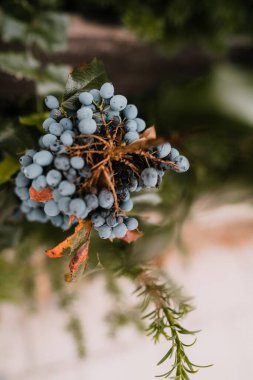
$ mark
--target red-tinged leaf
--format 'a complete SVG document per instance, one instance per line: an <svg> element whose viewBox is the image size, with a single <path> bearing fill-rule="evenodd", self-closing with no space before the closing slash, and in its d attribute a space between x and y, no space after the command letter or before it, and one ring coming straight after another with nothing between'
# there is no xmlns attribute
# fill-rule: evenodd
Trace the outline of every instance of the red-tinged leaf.
<svg viewBox="0 0 253 380"><path fill-rule="evenodd" d="M130 243L134 242L143 236L143 233L136 229L137 230L129 231L128 231L124 237L121 239L124 241L130 244Z"/></svg>
<svg viewBox="0 0 253 380"><path fill-rule="evenodd" d="M86 221L80 220L78 224L75 229L74 233L65 239L64 241L60 243L55 247L51 249L46 251L46 255L51 258L58 258L63 256L66 252L70 253L72 252L82 245L89 237L91 229L91 225L90 221Z"/></svg>
<svg viewBox="0 0 253 380"><path fill-rule="evenodd" d="M68 282L72 282L75 276L82 265L86 265L85 264L88 258L88 253L90 241L90 234L86 242L80 247L71 260L69 264L70 273L65 274L65 281Z"/></svg>
<svg viewBox="0 0 253 380"><path fill-rule="evenodd" d="M70 215L69 218L69 220L68 224L71 224L76 218L76 216L74 215Z"/></svg>
<svg viewBox="0 0 253 380"><path fill-rule="evenodd" d="M149 140L150 139L156 139L157 135L156 137L156 131L154 126L152 126L148 128L140 135L140 139L145 139Z"/></svg>
<svg viewBox="0 0 253 380"><path fill-rule="evenodd" d="M41 190L36 190L35 188L31 187L30 187L29 191L30 195L30 199L39 202L45 202L51 200L53 197L53 193L52 189L48 187Z"/></svg>

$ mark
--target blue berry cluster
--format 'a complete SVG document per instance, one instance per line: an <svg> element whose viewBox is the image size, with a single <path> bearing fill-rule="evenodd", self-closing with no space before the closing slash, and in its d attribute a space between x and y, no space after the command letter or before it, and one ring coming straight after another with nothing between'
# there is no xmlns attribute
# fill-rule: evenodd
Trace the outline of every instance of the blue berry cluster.
<svg viewBox="0 0 253 380"><path fill-rule="evenodd" d="M140 139L142 133L146 127L145 121L138 117L138 111L135 105L127 103L126 97L122 95L114 95L114 86L110 83L104 83L101 88L79 93L79 106L74 115L69 116L61 107L56 97L50 95L46 97L45 103L51 114L43 123L44 134L39 140L40 151L28 149L20 159L21 169L15 180L16 185L15 190L16 194L22 201L21 208L29 221L36 221L44 223L50 220L53 225L66 230L79 219L90 219L94 228L102 239L113 238L123 238L129 230L135 230L139 227L137 219L125 215L134 208L130 194L146 188L154 188L160 185L165 171L171 169L182 173L189 169L189 161L168 143L150 147L141 151L140 148L131 150ZM29 191L30 187L39 192L49 187L52 191L52 199L40 202L32 199Z"/></svg>

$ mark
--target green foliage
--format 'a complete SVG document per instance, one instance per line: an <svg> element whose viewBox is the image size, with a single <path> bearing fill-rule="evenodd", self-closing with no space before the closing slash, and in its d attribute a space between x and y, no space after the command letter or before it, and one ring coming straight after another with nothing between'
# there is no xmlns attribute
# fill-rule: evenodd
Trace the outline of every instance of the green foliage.
<svg viewBox="0 0 253 380"><path fill-rule="evenodd" d="M173 230L175 223L181 222L185 216L185 210L189 210L191 202L195 195L191 194L190 190L195 192L196 184L196 176L195 169L193 169L193 180L183 186L181 178L177 183L173 176L170 176L174 187L171 192L171 199L166 191L162 192L162 198L164 203L151 205L150 199L145 203L140 201L136 212L142 209L158 211L162 216L160 225L154 226L144 222L141 226L145 233L144 238L132 245L122 242L117 242L113 244L92 237L91 249L89 253L88 267L91 273L95 273L103 268L107 272L128 277L138 285L137 294L143 299L141 310L146 315L145 320L148 325L147 334L152 335L156 343L163 336L170 345L168 352L160 362L161 363L167 360L175 360L170 369L163 376L170 376L174 370L177 380L187 379L186 373L195 371L197 367L190 362L185 352L185 346L181 339L181 334L192 334L181 326L181 320L191 309L189 302L177 292L174 286L166 279L157 277L148 270L139 266L141 262L146 262L154 255L165 247L172 235L168 234L168 230ZM16 239L7 241L3 233L1 245L7 247L11 244L15 255L11 269L21 279L17 282L13 281L12 285L24 294L26 288L18 285L23 280L26 285L26 269L28 273L28 283L32 285L36 274L33 270L31 258L35 248L42 244L45 248L51 248L55 243L63 240L67 235L50 226L25 222L22 218L18 220L13 220L13 207L17 202L11 192L11 184L9 183L2 189L5 202L6 212L0 221L0 225L4 227L9 236L15 233ZM71 114L71 110L75 107L75 102L80 91L99 85L106 79L103 65L95 59L90 65L80 67L72 72L68 78L67 87L62 106L67 114ZM28 119L22 119L28 126L14 124L5 122L4 127L0 134L0 147L2 143L4 152L14 156L26 148L32 148L39 135L38 128L31 128L31 124L40 124L40 116L31 115ZM130 307L124 304L122 308L118 307L109 319L110 325L115 329L132 321L141 330L142 324L139 320L139 309ZM58 293L63 294L62 277L63 269L67 264L68 257L55 261L47 261L46 266L50 274L54 288ZM82 352L80 340L81 331L79 321L73 315L69 327L76 338L80 352ZM13 294L3 287L4 294L1 298L9 297ZM74 254L79 245L79 237L72 248ZM2 266L5 270L8 263L4 256ZM165 103L160 99L161 106L165 107ZM154 104L160 100L151 99ZM163 115L158 115L161 119L163 126ZM22 265L16 266L22 258ZM10 279L5 277L9 284ZM166 93L166 88L161 93Z"/></svg>
<svg viewBox="0 0 253 380"><path fill-rule="evenodd" d="M18 2L22 9L18 11L14 4L8 6L6 5L10 2L5 0L1 3L0 14L1 35L2 41L9 43L13 42L18 43L23 46L24 44L29 49L35 46L46 53L51 52L59 51L66 48L66 41L63 33L67 26L67 17L61 13L50 10L50 3L47 4L43 1L39 2L33 1L35 2ZM21 6L26 3L27 7Z"/></svg>
<svg viewBox="0 0 253 380"><path fill-rule="evenodd" d="M65 66L52 64L42 65L38 57L38 52L44 52L47 54L59 51L66 48L66 39L67 17L58 11L55 11L56 6L59 5L57 1L37 1L29 2L25 0L12 2L8 0L1 1L0 12L0 38L9 47L0 53L0 69L5 72L16 77L18 79L25 79L34 81L36 87L36 91L41 97L50 92L61 92L63 91L67 70Z"/></svg>
<svg viewBox="0 0 253 380"><path fill-rule="evenodd" d="M0 184L9 180L12 176L12 175L16 173L19 168L19 164L16 159L15 160L12 156L6 155L2 161L0 163Z"/></svg>
<svg viewBox="0 0 253 380"><path fill-rule="evenodd" d="M136 292L137 296L142 299L140 307L143 314L143 318L147 323L147 335L152 337L154 343L158 343L162 338L168 341L169 347L168 351L158 363L157 365L162 365L168 360L170 364L170 369L158 377L171 378L179 380L189 380L188 374L195 374L200 366L193 364L189 359L185 351L186 347L190 347L196 342L196 338L191 344L187 344L182 341L182 336L188 335L193 336L199 331L189 331L181 325L181 319L185 317L192 309L189 298L182 295L181 289L177 288L164 272L145 267L132 266L119 269L119 274L132 278L138 285Z"/></svg>
<svg viewBox="0 0 253 380"><path fill-rule="evenodd" d="M49 113L48 112L44 112L42 113L37 113L31 114L27 116L21 116L19 119L20 124L28 126L36 126L40 132L42 132L44 131L42 125L43 121L49 116Z"/></svg>
<svg viewBox="0 0 253 380"><path fill-rule="evenodd" d="M119 19L121 19L126 26L132 30L142 39L161 44L170 50L174 49L177 50L185 46L198 46L204 49L220 49L228 46L228 41L236 35L249 36L253 35L252 18L253 14L251 1L229 0L202 1L198 2L194 0L148 0L144 2L139 0L124 0L120 1L116 0L87 0L80 5L76 4L76 8L84 13L91 12L94 6L106 13L115 13Z"/></svg>

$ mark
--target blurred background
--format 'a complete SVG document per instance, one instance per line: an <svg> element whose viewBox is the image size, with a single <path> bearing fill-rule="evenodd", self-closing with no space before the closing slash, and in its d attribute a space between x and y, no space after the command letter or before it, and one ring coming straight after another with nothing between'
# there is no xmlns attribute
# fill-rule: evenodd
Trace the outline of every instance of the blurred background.
<svg viewBox="0 0 253 380"><path fill-rule="evenodd" d="M194 296L193 304L197 307L186 320L187 328L202 329L197 343L192 349L192 361L201 364L213 363L214 367L202 370L194 377L199 380L228 379L233 380L253 378L251 341L253 337L252 319L253 265L252 249L253 201L253 10L251 1L146 0L81 0L2 0L0 6L0 380L65 380L130 379L151 380L159 371L154 365L166 351L166 342L156 346L142 333L142 326L134 310L133 284L115 279L109 274L116 256L119 261L122 252L136 262L151 261L166 270L176 283L183 286L186 294ZM160 192L138 195L135 199L135 209L145 236L132 246L112 245L93 239L91 255L95 267L98 253L107 274L97 273L71 286L66 286L62 278L69 261L45 259L44 250L62 240L67 235L51 226L26 222L18 210L18 200L13 192L13 177L18 169L18 154L36 146L45 114L43 100L46 94L62 95L68 73L73 66L91 61L95 57L102 59L116 90L138 106L140 115L174 146L189 158L192 168L185 174L167 174Z"/></svg>

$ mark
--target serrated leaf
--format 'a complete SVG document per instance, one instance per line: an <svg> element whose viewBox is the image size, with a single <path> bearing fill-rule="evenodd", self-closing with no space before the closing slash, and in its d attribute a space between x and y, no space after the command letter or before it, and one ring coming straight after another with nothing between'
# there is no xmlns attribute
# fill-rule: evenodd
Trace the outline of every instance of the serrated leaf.
<svg viewBox="0 0 253 380"><path fill-rule="evenodd" d="M85 242L89 236L90 235L91 225L90 221L86 221L80 220L78 224L75 229L74 233L68 237L62 242L60 243L55 247L51 249L46 251L46 255L51 258L58 258L73 252L80 248Z"/></svg>
<svg viewBox="0 0 253 380"><path fill-rule="evenodd" d="M10 155L6 155L3 160L3 161L0 162L0 183L3 183L7 181L11 178L13 174L17 172L19 168L19 164L17 160L11 156Z"/></svg>
<svg viewBox="0 0 253 380"><path fill-rule="evenodd" d="M77 106L77 102L80 92L92 89L93 88L99 88L103 83L107 81L107 77L103 63L97 59L93 59L92 63L80 65L74 68L72 72L70 73L67 81L66 86L65 92L63 98L62 107L67 110L75 110Z"/></svg>

